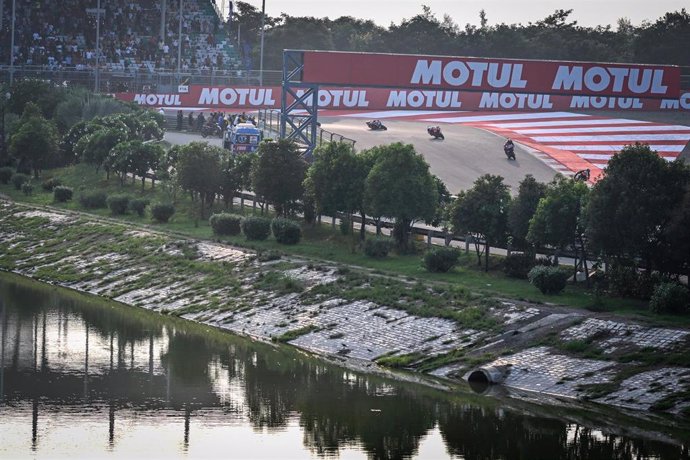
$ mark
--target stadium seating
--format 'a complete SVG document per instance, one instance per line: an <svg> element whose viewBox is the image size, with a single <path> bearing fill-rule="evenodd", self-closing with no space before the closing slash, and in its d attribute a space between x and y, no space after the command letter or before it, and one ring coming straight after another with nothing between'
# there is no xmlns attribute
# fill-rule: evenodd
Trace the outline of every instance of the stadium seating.
<svg viewBox="0 0 690 460"><path fill-rule="evenodd" d="M92 69L96 63L96 1L66 0L44 2L32 0L16 0L15 65L38 66L51 69L70 69L85 70ZM128 73L177 70L178 44L178 1L166 0L164 38L160 37L162 0L105 0L100 3L104 12L100 26L101 49L101 66L106 69ZM183 7L181 70L190 71L230 71L239 69L241 60L229 35L228 26L222 22L210 0L184 0ZM5 1L0 39L0 62L9 64L10 46L11 2Z"/></svg>

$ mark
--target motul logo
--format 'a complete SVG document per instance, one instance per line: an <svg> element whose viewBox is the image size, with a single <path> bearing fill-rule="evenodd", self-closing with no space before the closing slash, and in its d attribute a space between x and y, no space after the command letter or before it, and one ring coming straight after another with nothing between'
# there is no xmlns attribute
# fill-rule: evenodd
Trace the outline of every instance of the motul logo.
<svg viewBox="0 0 690 460"><path fill-rule="evenodd" d="M521 89L526 87L527 81L522 78L523 64L462 61L457 60L445 63L439 60L429 60L419 59L416 65L410 83L414 84L460 86L468 85L472 87L482 87L489 86L495 88L516 88Z"/></svg>
<svg viewBox="0 0 690 460"><path fill-rule="evenodd" d="M174 94L136 94L134 97L134 102L140 105L155 106L180 106L181 102L179 96Z"/></svg>
<svg viewBox="0 0 690 460"><path fill-rule="evenodd" d="M197 104L202 106L209 105L218 106L216 105L232 106L236 105L243 106L271 106L275 105L275 101L272 96L272 89L256 88L223 88L225 89L203 87Z"/></svg>
<svg viewBox="0 0 690 460"><path fill-rule="evenodd" d="M583 66L577 66L561 65L557 70L552 89L559 90L581 91L584 89L594 92L610 91L616 93L626 93L641 94L645 93L660 94L666 94L668 90L667 86L663 84L664 69L648 69L595 66L585 70Z"/></svg>

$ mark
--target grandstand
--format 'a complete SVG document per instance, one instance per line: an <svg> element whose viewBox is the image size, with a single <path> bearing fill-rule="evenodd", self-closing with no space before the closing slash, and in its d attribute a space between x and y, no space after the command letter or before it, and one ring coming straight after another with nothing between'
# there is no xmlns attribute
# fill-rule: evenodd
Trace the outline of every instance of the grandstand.
<svg viewBox="0 0 690 460"><path fill-rule="evenodd" d="M241 77L246 73L229 24L224 22L211 0L184 0L181 33L181 58L178 67L179 0L102 0L101 5L100 47L101 53L99 70L104 73L105 90L124 89L109 86L132 80L121 77L139 76L141 89L158 86L164 81L146 76L174 74L182 81L187 76ZM73 76L69 81L80 80L73 72L92 73L96 67L96 0L66 0L45 2L32 0L16 0L15 44L14 65L16 73L56 72ZM2 22L0 33L0 64L10 65L12 1L3 1Z"/></svg>

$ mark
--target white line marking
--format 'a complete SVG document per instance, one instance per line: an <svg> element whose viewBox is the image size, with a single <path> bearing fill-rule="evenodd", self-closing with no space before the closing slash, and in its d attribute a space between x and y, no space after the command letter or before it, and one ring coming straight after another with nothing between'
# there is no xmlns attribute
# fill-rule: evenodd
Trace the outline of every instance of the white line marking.
<svg viewBox="0 0 690 460"><path fill-rule="evenodd" d="M670 125L655 125L651 126L621 126L599 127L577 128L557 128L535 129L530 129L516 130L517 133L525 135L545 134L572 133L585 133L608 132L635 132L658 131L688 131L690 134L690 126Z"/></svg>
<svg viewBox="0 0 690 460"><path fill-rule="evenodd" d="M379 119L399 117L407 117L431 115L448 114L448 111L429 111L407 110L393 110L389 111L369 112L344 115L344 117L356 118ZM455 111L449 113L466 113L463 111Z"/></svg>
<svg viewBox="0 0 690 460"><path fill-rule="evenodd" d="M604 154L582 153L578 153L577 156L583 159L590 160L604 160L608 161L612 158L613 154ZM668 155L662 155L662 159L663 158L667 160L672 161L678 156Z"/></svg>
<svg viewBox="0 0 690 460"><path fill-rule="evenodd" d="M690 134L624 134L620 135L591 135L593 136L577 135L549 136L533 136L532 139L538 142L550 143L551 142L614 142L657 141L676 141L687 142L690 138Z"/></svg>
<svg viewBox="0 0 690 460"><path fill-rule="evenodd" d="M562 121L551 121L539 122L537 121L521 123L500 123L488 125L499 128L533 128L539 126L547 127L548 126L564 126L573 125L577 126L594 125L627 124L650 123L637 120L617 119L600 119L596 120L574 120L570 121L566 120Z"/></svg>
<svg viewBox="0 0 690 460"><path fill-rule="evenodd" d="M613 152L617 152L623 149L626 146L622 144L612 144L610 145L548 145L548 147L568 151L580 151L601 152L605 152L609 151ZM659 152L681 152L685 146L680 145L649 145L650 149Z"/></svg>
<svg viewBox="0 0 690 460"><path fill-rule="evenodd" d="M422 120L425 121L430 121L450 123L464 123L489 121L512 120L544 119L563 118L587 117L590 115L579 114L567 112L544 112L540 113L527 113L513 114L493 115L471 116L465 116L429 119ZM494 127L498 125L490 125Z"/></svg>

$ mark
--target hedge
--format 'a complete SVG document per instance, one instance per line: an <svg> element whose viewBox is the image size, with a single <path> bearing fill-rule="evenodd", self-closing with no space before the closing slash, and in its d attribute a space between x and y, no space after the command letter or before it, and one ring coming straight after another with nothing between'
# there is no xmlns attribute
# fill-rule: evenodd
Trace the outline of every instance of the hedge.
<svg viewBox="0 0 690 460"><path fill-rule="evenodd" d="M226 213L221 213L217 214L213 214L209 219L209 223L215 235L239 235L241 231L241 223L242 217L238 215Z"/></svg>
<svg viewBox="0 0 690 460"><path fill-rule="evenodd" d="M279 243L291 245L292 244L297 244L301 238L301 228L299 224L290 220L282 218L274 218L271 222L271 228L274 236Z"/></svg>
<svg viewBox="0 0 690 460"><path fill-rule="evenodd" d="M449 271L457 264L460 254L458 250L454 248L444 247L439 248L434 248L430 250L424 255L423 264L426 269L431 272L439 272L444 273Z"/></svg>
<svg viewBox="0 0 690 460"><path fill-rule="evenodd" d="M161 223L166 223L173 216L175 212L175 208L172 204L162 203L157 203L152 206L151 212L153 219Z"/></svg>
<svg viewBox="0 0 690 460"><path fill-rule="evenodd" d="M365 241L364 246L364 252L367 256L375 258L385 258L389 253L392 248L392 243L390 240L379 238L370 238Z"/></svg>
<svg viewBox="0 0 690 460"><path fill-rule="evenodd" d="M81 194L79 198L79 202L82 207L89 209L105 208L107 205L107 195L103 192L89 192L91 193Z"/></svg>
<svg viewBox="0 0 690 460"><path fill-rule="evenodd" d="M558 267L551 267L539 265L532 268L528 274L528 278L531 284L535 286L544 294L558 294L565 288L567 280L570 275Z"/></svg>
<svg viewBox="0 0 690 460"><path fill-rule="evenodd" d="M266 240L270 234L271 230L271 222L269 218L250 216L241 220L241 227L242 231L248 240Z"/></svg>
<svg viewBox="0 0 690 460"><path fill-rule="evenodd" d="M53 190L53 196L55 202L65 202L72 199L73 194L73 190L69 187L65 186L56 186Z"/></svg>
<svg viewBox="0 0 690 460"><path fill-rule="evenodd" d="M128 208L130 197L127 195L112 195L107 198L107 205L113 215L121 215L125 214Z"/></svg>

